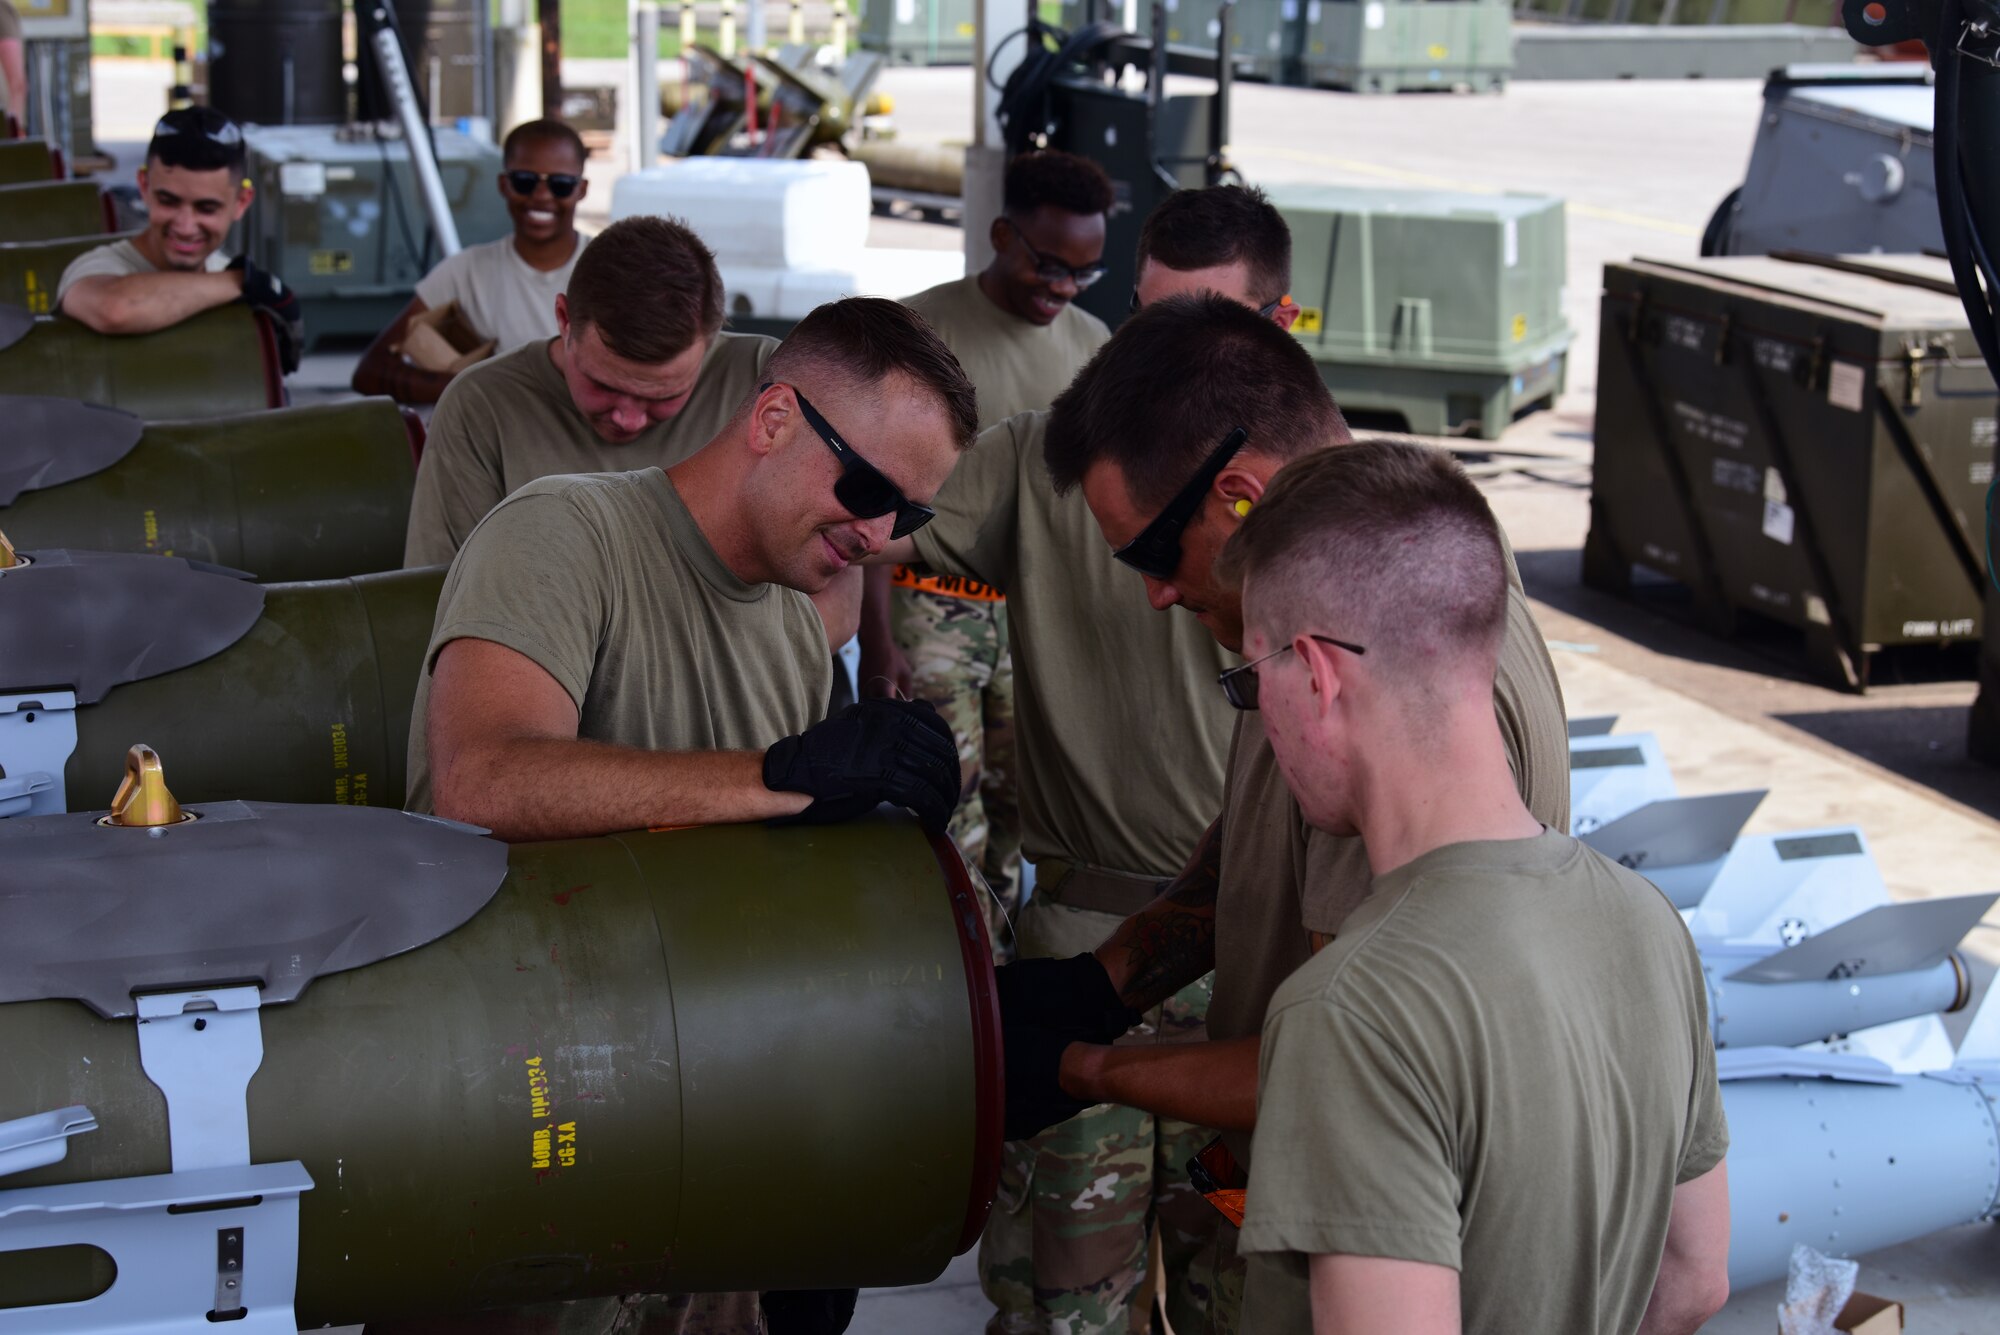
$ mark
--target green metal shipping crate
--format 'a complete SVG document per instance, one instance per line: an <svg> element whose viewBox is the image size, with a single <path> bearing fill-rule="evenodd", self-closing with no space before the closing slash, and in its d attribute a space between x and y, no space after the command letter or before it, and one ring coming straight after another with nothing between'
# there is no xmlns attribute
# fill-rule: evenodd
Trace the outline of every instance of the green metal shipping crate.
<svg viewBox="0 0 2000 1335"><path fill-rule="evenodd" d="M254 264L280 275L301 297L309 337L374 334L389 323L408 301L418 280L443 258L429 234L420 190L402 141L357 137L345 127L299 125L251 128L246 134L255 199L241 226L245 252ZM511 225L498 185L500 149L450 129L435 130L439 172L463 246L510 235Z"/></svg>
<svg viewBox="0 0 2000 1335"><path fill-rule="evenodd" d="M863 50L879 53L892 63L918 65L963 65L972 63L976 44L974 0L863 0L860 45Z"/></svg>
<svg viewBox="0 0 2000 1335"><path fill-rule="evenodd" d="M1546 197L1356 187L1277 185L1266 190L1291 227L1294 246L1294 298L1302 310L1293 332L1310 349L1335 397L1347 409L1400 414L1412 432L1496 437L1522 411L1551 403L1566 384L1567 354L1573 335L1561 309L1567 248L1563 203Z"/></svg>
<svg viewBox="0 0 2000 1335"><path fill-rule="evenodd" d="M1343 88L1367 94L1466 86L1476 92L1503 90L1513 67L1512 7L1504 0L1305 0L1300 57L1301 81L1308 86Z"/></svg>
<svg viewBox="0 0 2000 1335"><path fill-rule="evenodd" d="M1303 37L1302 12L1304 0L1238 0L1232 9L1230 51L1237 61L1237 76L1272 82L1295 82Z"/></svg>
<svg viewBox="0 0 2000 1335"><path fill-rule="evenodd" d="M1976 641L1984 616L1984 504L1994 465L1996 398L1993 380L1977 354L1946 262L1917 255L1799 261L1746 257L1608 265L1604 277L1591 524L1582 562L1585 582L1612 592L1629 592L1637 565L1687 585L1703 623L1729 634L1746 611L1802 632L1810 670L1835 685L1866 689L1870 655L1884 647Z"/></svg>

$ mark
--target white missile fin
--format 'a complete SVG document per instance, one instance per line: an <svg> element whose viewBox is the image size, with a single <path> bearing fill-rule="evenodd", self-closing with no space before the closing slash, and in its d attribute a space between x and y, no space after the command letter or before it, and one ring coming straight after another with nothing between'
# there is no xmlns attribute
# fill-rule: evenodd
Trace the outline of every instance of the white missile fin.
<svg viewBox="0 0 2000 1335"><path fill-rule="evenodd" d="M1923 970L1937 966L1993 906L2000 893L1882 905L1811 936L1795 946L1775 952L1729 975L1730 980L1763 983L1787 983L1835 978L1872 977Z"/></svg>
<svg viewBox="0 0 2000 1335"><path fill-rule="evenodd" d="M1724 1048L1716 1053L1717 1077L1721 1082L1782 1078L1822 1078L1855 1083L1900 1085L1906 1079L1881 1061L1870 1057L1809 1052L1787 1047Z"/></svg>

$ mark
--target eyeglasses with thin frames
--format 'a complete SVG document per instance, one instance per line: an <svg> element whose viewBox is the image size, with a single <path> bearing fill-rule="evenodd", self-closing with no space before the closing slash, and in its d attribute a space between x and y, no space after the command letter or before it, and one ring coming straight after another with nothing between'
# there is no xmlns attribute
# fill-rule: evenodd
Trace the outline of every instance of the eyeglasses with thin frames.
<svg viewBox="0 0 2000 1335"><path fill-rule="evenodd" d="M788 385L808 425L833 452L843 468L833 487L835 499L857 519L870 519L894 512L896 517L890 536L899 539L926 525L935 515L934 509L908 500L897 486L856 452L795 386ZM779 382L767 382L759 387L760 394Z"/></svg>
<svg viewBox="0 0 2000 1335"><path fill-rule="evenodd" d="M1045 282L1054 283L1067 278L1079 292L1092 286L1104 277L1109 268L1102 261L1082 266L1069 266L1056 257L1040 251L1030 242L1018 226L1014 226L1010 223L1014 234L1036 264L1036 275Z"/></svg>
<svg viewBox="0 0 2000 1335"><path fill-rule="evenodd" d="M1255 670L1258 666L1296 647L1296 640L1256 659L1219 674L1218 682L1229 704L1239 710L1254 711L1259 709L1259 679ZM1358 656L1365 654L1366 650L1363 646L1324 635L1310 634L1306 638L1345 650Z"/></svg>
<svg viewBox="0 0 2000 1335"><path fill-rule="evenodd" d="M1239 427L1231 431L1181 490L1155 518L1132 540L1113 552L1113 558L1145 575L1162 580L1171 579L1180 564L1182 555L1182 535L1217 476L1247 441L1247 431Z"/></svg>

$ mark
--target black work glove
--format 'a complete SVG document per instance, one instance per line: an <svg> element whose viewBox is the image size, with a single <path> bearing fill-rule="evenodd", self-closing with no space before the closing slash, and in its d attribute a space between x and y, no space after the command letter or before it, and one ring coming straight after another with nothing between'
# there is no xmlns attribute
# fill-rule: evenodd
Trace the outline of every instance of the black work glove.
<svg viewBox="0 0 2000 1335"><path fill-rule="evenodd" d="M797 1290L764 1292L760 1296L760 1306L770 1335L843 1335L851 1323L858 1300L858 1289L838 1290Z"/></svg>
<svg viewBox="0 0 2000 1335"><path fill-rule="evenodd" d="M996 984L1003 1021L1012 1020L1066 1034L1081 1041L1108 1044L1140 1021L1141 1014L1123 1003L1103 966L1093 953L1085 953L1066 959L1019 959L996 970Z"/></svg>
<svg viewBox="0 0 2000 1335"><path fill-rule="evenodd" d="M763 781L769 790L807 793L815 800L804 812L776 823L828 823L853 819L885 801L911 809L929 828L942 829L958 802L961 785L957 746L950 728L927 701L872 699L856 703L797 735L776 741L763 755Z"/></svg>
<svg viewBox="0 0 2000 1335"><path fill-rule="evenodd" d="M275 275L252 265L245 256L238 255L228 267L242 273L242 302L271 315L278 337L281 364L285 375L297 372L305 341L305 335L301 305L296 294Z"/></svg>
<svg viewBox="0 0 2000 1335"><path fill-rule="evenodd" d="M1065 1092L1059 1082L1061 1054L1076 1040L1075 1036L1013 1018L1003 1006L1002 1014L1005 1096L1003 1137L1008 1141L1023 1140L1071 1118L1090 1106Z"/></svg>

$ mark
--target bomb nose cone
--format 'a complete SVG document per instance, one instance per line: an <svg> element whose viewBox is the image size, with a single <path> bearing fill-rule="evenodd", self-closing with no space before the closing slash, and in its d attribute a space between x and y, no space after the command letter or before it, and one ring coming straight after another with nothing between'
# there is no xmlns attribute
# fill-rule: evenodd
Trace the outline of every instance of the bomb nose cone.
<svg viewBox="0 0 2000 1335"><path fill-rule="evenodd" d="M141 743L131 747L128 753L124 778L112 801L110 813L99 824L128 827L155 827L178 824L191 819L191 815L184 812L166 785L160 758L151 747Z"/></svg>

